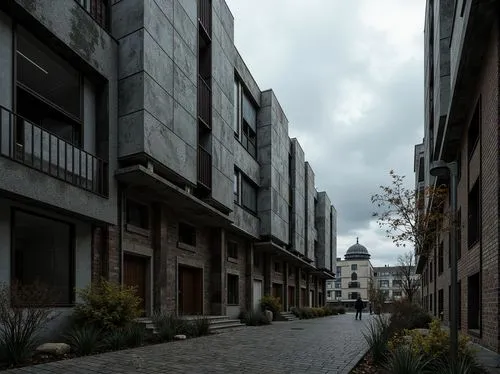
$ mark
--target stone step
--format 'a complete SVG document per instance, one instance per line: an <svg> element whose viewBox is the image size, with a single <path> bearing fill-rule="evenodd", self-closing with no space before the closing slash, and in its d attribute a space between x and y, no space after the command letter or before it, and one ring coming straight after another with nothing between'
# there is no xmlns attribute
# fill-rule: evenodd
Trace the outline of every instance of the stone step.
<svg viewBox="0 0 500 374"><path fill-rule="evenodd" d="M212 323L210 326L210 332L213 333L218 333L225 332L246 328L246 325L241 323L239 320L228 320L223 322L217 323Z"/></svg>
<svg viewBox="0 0 500 374"><path fill-rule="evenodd" d="M292 313L290 312L280 312L281 316L287 321L294 321L299 319Z"/></svg>

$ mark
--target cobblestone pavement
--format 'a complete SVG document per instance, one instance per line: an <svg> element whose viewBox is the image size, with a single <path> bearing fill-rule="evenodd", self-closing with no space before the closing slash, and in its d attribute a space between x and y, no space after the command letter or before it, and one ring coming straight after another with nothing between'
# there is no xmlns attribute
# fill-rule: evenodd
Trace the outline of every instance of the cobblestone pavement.
<svg viewBox="0 0 500 374"><path fill-rule="evenodd" d="M5 374L24 374L29 373L52 374L144 373L232 373L306 373L310 374L337 373L348 373L364 355L367 349L362 332L371 316L365 316L364 321L355 321L353 313L310 320L286 322L275 322L271 326L249 327L236 331L194 339L144 347L56 362L6 371Z"/></svg>

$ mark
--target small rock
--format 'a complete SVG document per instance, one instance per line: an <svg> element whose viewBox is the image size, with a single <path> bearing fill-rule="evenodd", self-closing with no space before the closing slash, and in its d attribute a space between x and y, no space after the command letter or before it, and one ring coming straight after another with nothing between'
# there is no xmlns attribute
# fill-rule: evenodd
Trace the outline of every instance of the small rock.
<svg viewBox="0 0 500 374"><path fill-rule="evenodd" d="M267 316L268 321L273 321L273 312L269 310L266 310L265 312L266 318Z"/></svg>
<svg viewBox="0 0 500 374"><path fill-rule="evenodd" d="M175 335L174 338L176 340L185 340L187 338L186 335Z"/></svg>
<svg viewBox="0 0 500 374"><path fill-rule="evenodd" d="M44 343L36 348L37 353L38 352L56 355L63 355L69 353L71 349L69 345L65 343Z"/></svg>

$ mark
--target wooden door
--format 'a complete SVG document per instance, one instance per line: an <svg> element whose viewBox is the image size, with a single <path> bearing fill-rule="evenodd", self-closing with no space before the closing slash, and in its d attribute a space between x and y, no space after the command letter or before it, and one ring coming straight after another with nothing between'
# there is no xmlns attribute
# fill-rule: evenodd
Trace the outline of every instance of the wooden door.
<svg viewBox="0 0 500 374"><path fill-rule="evenodd" d="M146 287L147 265L147 260L143 257L126 254L124 256L124 284L127 286L136 288L136 293L142 300L141 308L145 311L146 309Z"/></svg>
<svg viewBox="0 0 500 374"><path fill-rule="evenodd" d="M179 287L178 291L179 295L179 313L182 315L193 315L202 314L203 310L202 306L203 302L202 287L202 281L201 277L202 273L201 269L181 266L179 268Z"/></svg>

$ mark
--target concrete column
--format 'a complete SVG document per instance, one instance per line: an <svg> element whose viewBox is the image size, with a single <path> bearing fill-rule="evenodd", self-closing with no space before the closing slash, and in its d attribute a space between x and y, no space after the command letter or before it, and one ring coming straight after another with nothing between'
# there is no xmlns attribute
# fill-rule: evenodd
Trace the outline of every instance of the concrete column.
<svg viewBox="0 0 500 374"><path fill-rule="evenodd" d="M253 289L254 267L254 254L255 248L253 247L253 243L250 242L248 246L246 246L246 254L245 277L246 296L247 295L245 302L245 307L247 311L253 310Z"/></svg>
<svg viewBox="0 0 500 374"><path fill-rule="evenodd" d="M225 237L225 229L212 229L212 254L210 274L210 287L209 291L210 299L209 301L210 305L210 313L214 315L226 315L226 308L227 304L226 295L226 285L225 252L226 252L225 245L226 242ZM208 314L207 310L204 314Z"/></svg>
<svg viewBox="0 0 500 374"><path fill-rule="evenodd" d="M294 271L295 271L295 303L296 307L300 307L300 303L301 285L301 279L300 268L298 267L296 267Z"/></svg>
<svg viewBox="0 0 500 374"><path fill-rule="evenodd" d="M314 299L314 306L317 307L319 306L319 284L318 277L315 276L314 279L315 288Z"/></svg>
<svg viewBox="0 0 500 374"><path fill-rule="evenodd" d="M264 253L263 259L264 261L264 296L267 296L272 295L272 281L271 277L272 273L272 257L269 253Z"/></svg>
<svg viewBox="0 0 500 374"><path fill-rule="evenodd" d="M304 302L304 306L311 307L313 306L309 304L309 298L311 287L310 281L310 277L308 272L304 272L306 273L306 299Z"/></svg>
<svg viewBox="0 0 500 374"><path fill-rule="evenodd" d="M153 260L154 265L153 286L153 311L161 310L163 312L175 310L175 301L177 289L176 290L175 272L168 274L168 260L167 231L167 218L162 204L153 204L153 228ZM175 267L170 268L175 270Z"/></svg>
<svg viewBox="0 0 500 374"><path fill-rule="evenodd" d="M283 299L282 297L283 303L282 301L284 311L288 311L289 307L288 292L288 288L289 268L289 264L285 261L283 264L283 289L282 293Z"/></svg>

